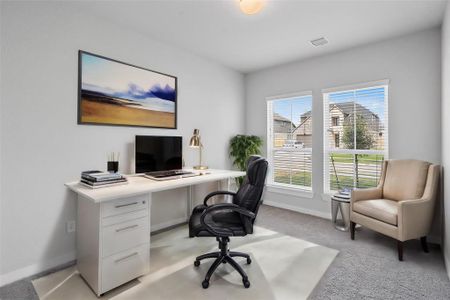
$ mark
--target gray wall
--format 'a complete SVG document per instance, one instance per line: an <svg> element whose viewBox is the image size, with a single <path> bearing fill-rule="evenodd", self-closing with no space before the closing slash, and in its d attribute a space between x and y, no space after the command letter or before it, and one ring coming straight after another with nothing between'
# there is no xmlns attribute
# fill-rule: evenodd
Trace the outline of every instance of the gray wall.
<svg viewBox="0 0 450 300"><path fill-rule="evenodd" d="M442 26L442 111L441 109L442 117L442 155L443 177L442 184L443 182L443 186L444 198L443 196L444 212L443 249L448 274L450 278L450 172L447 170L450 170L450 118L449 120L450 112L450 5L447 3L444 22Z"/></svg>
<svg viewBox="0 0 450 300"><path fill-rule="evenodd" d="M214 168L231 168L226 148L230 137L244 131L244 80L241 74L215 63L141 35L120 26L88 16L66 4L55 2L5 2L1 1L1 74L2 78L0 126L1 130L1 271L3 282L13 280L74 259L75 235L65 233L65 222L76 218L75 197L63 186L64 182L76 180L83 169L105 169L106 153L113 151L121 151L120 172L129 172L133 156L133 142L135 134L182 135L184 139L184 153L187 166L197 163L198 153L186 146L194 128L200 128L205 148L205 162ZM178 110L178 130L165 130L125 127L77 125L77 49L81 49L137 65L177 76L179 85ZM160 224L186 218L185 202L186 190L177 191L155 196L153 219ZM159 217L166 212L166 218Z"/></svg>
<svg viewBox="0 0 450 300"><path fill-rule="evenodd" d="M275 67L246 75L246 133L266 137L266 97L313 90L313 183L314 197L310 198L266 192L265 202L273 202L277 205L325 217L330 217L330 204L323 195L323 120L322 115L323 109L321 89L390 78L389 97L389 148L390 158L415 158L440 163L441 157L440 118L441 88L440 29L436 28L409 35L332 54Z"/></svg>

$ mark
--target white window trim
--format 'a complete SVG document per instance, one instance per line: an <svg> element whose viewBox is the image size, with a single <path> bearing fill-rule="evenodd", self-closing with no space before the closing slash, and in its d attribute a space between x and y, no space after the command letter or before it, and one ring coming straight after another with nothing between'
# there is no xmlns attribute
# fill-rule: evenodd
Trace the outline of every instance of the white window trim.
<svg viewBox="0 0 450 300"><path fill-rule="evenodd" d="M370 81L372 82L359 83L342 86L323 89L321 90L322 94L323 110L324 110L323 117L323 189L322 200L329 202L331 200L330 196L333 194L329 187L330 183L328 158L330 150L334 153L370 154L378 154L382 153L384 155L384 159L387 160L389 156L389 118L388 114L389 100L389 87L390 79L382 79L384 80ZM384 114L387 121L387 128L384 128L384 150L380 151L376 150L360 150L338 149L328 149L329 144L327 132L327 121L329 118L329 109L325 109L325 99L329 106L329 99L327 99L325 94L348 91L349 90L361 90L369 88L374 88L378 87L385 87L384 102Z"/></svg>
<svg viewBox="0 0 450 300"><path fill-rule="evenodd" d="M273 126L271 126L271 130L269 130L269 122L273 121L269 113L273 111L271 108L269 112L269 105L271 105L273 101L278 100L284 100L307 96L313 97L312 89L307 91L298 92L266 97L266 150L267 158L269 166L273 166L273 162L272 153L273 149L272 145L273 137ZM279 183L275 183L273 179L273 169L269 167L267 176L268 180L267 186L269 192L273 192L278 193L289 195L298 196L306 198L313 198L313 191L312 189L313 183L311 179L311 187L297 187L290 185ZM313 166L315 162L311 161L311 175L313 179ZM311 115L313 115L313 105L311 105Z"/></svg>
<svg viewBox="0 0 450 300"><path fill-rule="evenodd" d="M308 90L310 91L297 92L284 94L279 95L271 96L266 97L266 102L276 100L284 100L306 96L312 96L312 90Z"/></svg>
<svg viewBox="0 0 450 300"><path fill-rule="evenodd" d="M387 79L383 79L381 80L371 81L369 82L357 83L340 86L333 87L327 88L321 90L322 94L329 93L340 92L350 90L359 90L380 86L388 86L391 80Z"/></svg>
<svg viewBox="0 0 450 300"><path fill-rule="evenodd" d="M299 188L288 185L285 185L281 183L269 183L265 186L267 186L267 191L272 193L276 193L285 195L289 195L297 197L306 198L310 199L314 197L314 193L312 191L312 187L311 189L303 188Z"/></svg>

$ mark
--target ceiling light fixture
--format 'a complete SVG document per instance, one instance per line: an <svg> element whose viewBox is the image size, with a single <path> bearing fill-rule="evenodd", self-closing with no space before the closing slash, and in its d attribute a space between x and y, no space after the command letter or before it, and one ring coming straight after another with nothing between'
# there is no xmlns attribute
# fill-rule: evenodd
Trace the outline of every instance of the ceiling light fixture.
<svg viewBox="0 0 450 300"><path fill-rule="evenodd" d="M315 39L310 41L311 44L317 47L320 46L324 45L328 43L328 40L326 38L322 37L321 38Z"/></svg>
<svg viewBox="0 0 450 300"><path fill-rule="evenodd" d="M248 15L256 14L258 12L262 9L263 5L263 0L239 0L239 3L241 11Z"/></svg>

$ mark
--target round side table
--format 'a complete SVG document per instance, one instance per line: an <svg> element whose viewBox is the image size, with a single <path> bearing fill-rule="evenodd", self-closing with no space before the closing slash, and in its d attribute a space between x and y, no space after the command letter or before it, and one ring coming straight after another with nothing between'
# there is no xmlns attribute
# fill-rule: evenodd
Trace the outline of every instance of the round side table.
<svg viewBox="0 0 450 300"><path fill-rule="evenodd" d="M337 230L343 231L347 231L349 230L350 222L350 199L345 199L338 197L332 196L331 199L332 218L332 222ZM338 211L340 211L340 212L344 226L341 226L337 224L337 219Z"/></svg>

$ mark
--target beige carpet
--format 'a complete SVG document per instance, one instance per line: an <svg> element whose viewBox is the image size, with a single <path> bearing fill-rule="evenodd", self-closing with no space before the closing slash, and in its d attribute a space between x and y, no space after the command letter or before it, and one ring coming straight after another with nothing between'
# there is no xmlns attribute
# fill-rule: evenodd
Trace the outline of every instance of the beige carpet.
<svg viewBox="0 0 450 300"><path fill-rule="evenodd" d="M262 228L256 227L255 234L242 238L232 238L230 245L232 250L250 253L252 260L252 265L247 265L244 259L237 259L249 276L251 286L248 290L243 287L240 275L227 264L222 264L211 279L209 288L205 290L200 285L212 260L204 260L198 269L193 266L195 256L218 249L214 238L197 238L189 239L187 227L183 226L151 237L151 270L149 274L126 284L104 295L102 299L247 299L306 299L325 272L335 257L338 251ZM34 280L33 284L40 299L88 300L97 298L80 276L75 266Z"/></svg>

